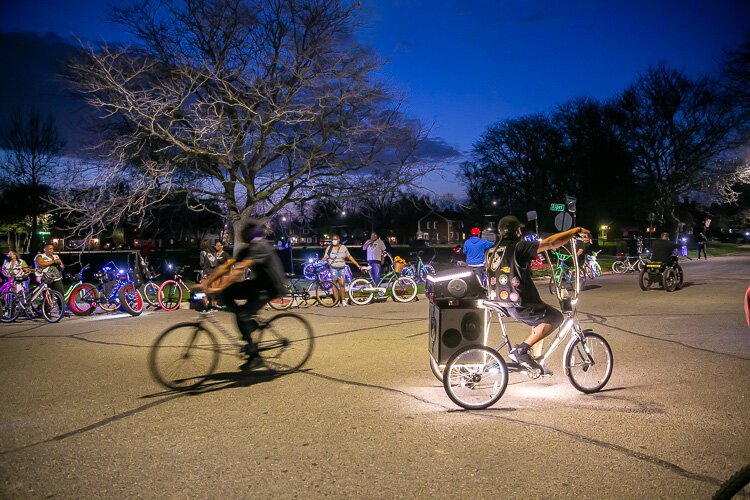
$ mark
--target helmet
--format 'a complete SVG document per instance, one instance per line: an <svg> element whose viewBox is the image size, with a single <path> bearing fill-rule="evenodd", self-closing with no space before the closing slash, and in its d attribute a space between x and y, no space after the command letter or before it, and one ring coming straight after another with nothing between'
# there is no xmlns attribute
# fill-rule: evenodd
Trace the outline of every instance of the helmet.
<svg viewBox="0 0 750 500"><path fill-rule="evenodd" d="M509 215L504 217L499 221L498 226L498 232L501 237L509 237L515 236L518 229L525 227L515 216Z"/></svg>
<svg viewBox="0 0 750 500"><path fill-rule="evenodd" d="M481 235L481 231L479 228L475 227L470 230L470 234L473 236L477 236Z"/></svg>

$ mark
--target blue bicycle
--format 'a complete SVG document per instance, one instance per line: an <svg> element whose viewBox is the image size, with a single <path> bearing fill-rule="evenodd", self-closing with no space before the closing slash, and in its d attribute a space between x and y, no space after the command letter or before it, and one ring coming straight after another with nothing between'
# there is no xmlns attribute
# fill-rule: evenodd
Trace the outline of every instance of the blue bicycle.
<svg viewBox="0 0 750 500"><path fill-rule="evenodd" d="M93 276L100 282L96 286L84 283L74 288L71 294L71 302L75 302L77 306L74 310L74 314L83 316L93 313L97 306L105 312L112 312L120 308L132 316L140 315L143 309L143 299L136 287L131 272L121 269L111 261L104 266Z"/></svg>

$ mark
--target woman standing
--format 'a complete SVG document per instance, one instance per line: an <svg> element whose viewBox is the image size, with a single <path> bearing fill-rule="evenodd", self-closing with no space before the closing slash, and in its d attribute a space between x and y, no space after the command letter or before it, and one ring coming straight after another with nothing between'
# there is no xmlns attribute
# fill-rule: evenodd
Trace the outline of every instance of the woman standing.
<svg viewBox="0 0 750 500"><path fill-rule="evenodd" d="M337 281L340 295L340 306L347 306L348 302L345 285L345 268L347 259L361 270L361 266L356 262L350 254L346 246L341 244L339 235L333 235L332 240L332 244L327 248L321 261L328 262L331 268L332 274L332 280Z"/></svg>
<svg viewBox="0 0 750 500"><path fill-rule="evenodd" d="M17 279L26 276L30 273L30 269L26 262L21 258L17 252L11 250L6 255L7 259L2 266L2 274L6 276L9 279L16 280L16 285L22 285L25 291L28 291L28 286L29 280L28 278L22 281Z"/></svg>

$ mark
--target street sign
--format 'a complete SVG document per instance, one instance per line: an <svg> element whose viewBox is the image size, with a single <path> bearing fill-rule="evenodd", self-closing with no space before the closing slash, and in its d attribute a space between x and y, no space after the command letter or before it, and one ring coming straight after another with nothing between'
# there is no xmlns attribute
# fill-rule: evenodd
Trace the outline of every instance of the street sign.
<svg viewBox="0 0 750 500"><path fill-rule="evenodd" d="M571 213L575 213L576 211L576 198L571 196L565 195L566 200L567 210Z"/></svg>
<svg viewBox="0 0 750 500"><path fill-rule="evenodd" d="M565 209L565 204L559 203L552 203L550 206L550 211L557 212L563 212Z"/></svg>
<svg viewBox="0 0 750 500"><path fill-rule="evenodd" d="M566 231L572 227L573 220L571 214L564 212L560 212L555 218L555 227L560 231Z"/></svg>

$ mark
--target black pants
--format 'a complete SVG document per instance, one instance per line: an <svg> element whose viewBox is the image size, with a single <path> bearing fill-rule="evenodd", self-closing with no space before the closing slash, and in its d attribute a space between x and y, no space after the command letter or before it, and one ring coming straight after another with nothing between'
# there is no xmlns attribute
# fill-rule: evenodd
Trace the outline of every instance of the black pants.
<svg viewBox="0 0 750 500"><path fill-rule="evenodd" d="M274 294L266 290L260 288L251 280L246 280L241 282L235 283L226 288L222 295L222 300L224 304L234 312L238 327L243 339L250 344L255 344L252 340L251 334L258 326L255 317L260 309L272 298Z"/></svg>
<svg viewBox="0 0 750 500"><path fill-rule="evenodd" d="M701 251L703 254L705 259L707 260L706 247L705 243L699 242L698 243L698 257L696 258L700 259L701 255Z"/></svg>
<svg viewBox="0 0 750 500"><path fill-rule="evenodd" d="M65 290L63 285L62 280L57 280L53 282L48 284L48 287L53 290L55 290L59 292L63 295L64 298L65 294Z"/></svg>

